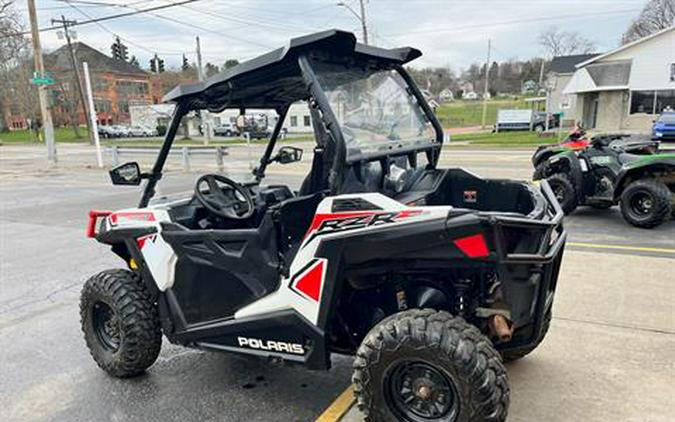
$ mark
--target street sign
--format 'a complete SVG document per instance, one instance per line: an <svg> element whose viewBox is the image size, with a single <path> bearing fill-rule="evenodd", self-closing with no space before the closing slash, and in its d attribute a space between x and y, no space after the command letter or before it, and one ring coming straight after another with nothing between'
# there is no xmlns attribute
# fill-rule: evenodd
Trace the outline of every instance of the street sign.
<svg viewBox="0 0 675 422"><path fill-rule="evenodd" d="M55 83L54 79L50 75L46 73L42 75L39 74L39 72L33 72L33 77L30 81L32 84L37 85L46 85L44 86L52 85Z"/></svg>

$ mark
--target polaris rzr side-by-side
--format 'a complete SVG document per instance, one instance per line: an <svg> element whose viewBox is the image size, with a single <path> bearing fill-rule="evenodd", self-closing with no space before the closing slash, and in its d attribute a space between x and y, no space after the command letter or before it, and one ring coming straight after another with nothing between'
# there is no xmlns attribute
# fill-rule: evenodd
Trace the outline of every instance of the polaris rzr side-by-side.
<svg viewBox="0 0 675 422"><path fill-rule="evenodd" d="M146 180L137 208L90 212L88 235L109 246L124 262L125 268L103 271L86 281L81 297L81 320L86 342L97 365L116 378L139 375L157 359L163 334L171 343L208 350L237 353L304 365L311 369L329 369L331 354L355 355L353 381L359 406L371 421L504 421L511 393L503 361L524 357L541 343L549 327L566 234L562 227L563 212L546 182L539 187L515 181L483 179L459 168L437 168L443 140L442 127L403 65L422 55L414 48L384 49L356 43L353 33L329 31L290 40L289 45L227 70L202 83L177 87L164 98L177 106L152 171L142 173L136 163L126 163L110 171L113 183L137 185ZM252 181L238 182L216 173L198 177L191 197L151 201L182 117L192 110L275 109L279 117ZM274 150L290 105L305 100L310 109L316 142L309 172L297 193L286 185L263 185L267 166L301 161L302 150L288 146Z"/></svg>
<svg viewBox="0 0 675 422"><path fill-rule="evenodd" d="M671 218L675 205L675 154L659 150L659 142L644 137L624 135L604 135L593 137L584 147L575 141L576 148L564 144L560 146L540 146L531 159L535 168L533 180L546 179L554 192L565 213L571 213L581 204L605 210L619 203L624 220L637 227L648 228L656 227Z"/></svg>

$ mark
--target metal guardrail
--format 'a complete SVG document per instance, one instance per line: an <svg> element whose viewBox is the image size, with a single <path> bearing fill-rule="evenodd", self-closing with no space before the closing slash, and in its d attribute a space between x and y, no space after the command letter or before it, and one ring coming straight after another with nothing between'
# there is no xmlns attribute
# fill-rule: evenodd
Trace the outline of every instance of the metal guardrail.
<svg viewBox="0 0 675 422"><path fill-rule="evenodd" d="M224 171L224 156L228 155L227 147L223 146L185 146L179 147L171 148L170 155L181 154L184 171L191 171L190 157L196 155L206 155L215 154L216 161L219 171ZM113 167L120 165L120 156L131 154L137 155L139 154L158 155L160 147L129 146L114 146L106 148L106 152L110 153Z"/></svg>

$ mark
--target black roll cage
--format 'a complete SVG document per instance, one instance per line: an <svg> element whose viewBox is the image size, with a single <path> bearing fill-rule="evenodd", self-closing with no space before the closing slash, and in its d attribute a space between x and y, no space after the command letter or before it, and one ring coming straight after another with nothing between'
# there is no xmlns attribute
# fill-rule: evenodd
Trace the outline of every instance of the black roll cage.
<svg viewBox="0 0 675 422"><path fill-rule="evenodd" d="M307 53L298 55L297 59L300 70L308 92L307 100L310 108L317 110L327 135L336 144L335 153L329 175L329 185L331 194L337 194L340 190L342 173L346 164L346 144L339 123L331 107L328 99L312 67ZM392 157L407 156L414 166L416 154L422 151L426 153L429 164L432 168L436 167L443 141L443 129L423 95L409 74L401 64L395 64L391 68L399 73L407 85L426 117L432 125L436 134L436 143L427 146L391 151L382 156L365 158L362 162L381 160L388 162ZM145 208L155 194L155 188L158 182L162 177L162 171L169 154L182 119L192 110L192 101L188 98L178 98L172 117L163 142L151 172L144 175L147 179L138 208ZM253 171L253 175L258 182L264 178L267 165L271 163L271 158L289 108L290 104L275 108L279 117L270 138L259 164ZM245 106L237 106L240 110L240 114L245 114Z"/></svg>

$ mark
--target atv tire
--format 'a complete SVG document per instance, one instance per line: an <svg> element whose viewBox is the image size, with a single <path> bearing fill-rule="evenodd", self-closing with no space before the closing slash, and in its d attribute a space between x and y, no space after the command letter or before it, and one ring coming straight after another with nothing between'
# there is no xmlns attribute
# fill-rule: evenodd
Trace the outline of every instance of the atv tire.
<svg viewBox="0 0 675 422"><path fill-rule="evenodd" d="M354 363L353 385L358 406L365 416L365 420L372 422L406 421L410 422L427 421L449 422L454 421L505 421L508 411L510 392L507 374L500 357L490 341L476 328L461 318L453 316L446 312L428 309L420 310L416 309L401 312L388 317L372 328L358 349Z"/></svg>
<svg viewBox="0 0 675 422"><path fill-rule="evenodd" d="M631 183L627 186L622 194L620 203L622 215L627 222L637 227L644 228L652 228L661 224L670 218L672 212L671 197L672 194L666 185L661 181L653 179L642 179Z"/></svg>
<svg viewBox="0 0 675 422"><path fill-rule="evenodd" d="M569 214L575 210L578 205L578 198L573 184L567 174L561 173L555 173L546 179L548 182L561 207L565 214Z"/></svg>
<svg viewBox="0 0 675 422"><path fill-rule="evenodd" d="M544 317L542 324L541 332L535 344L529 347L517 349L514 350L501 352L501 355L504 362L509 362L513 361L518 360L526 356L535 350L541 343L544 339L549 330L552 317L550 310Z"/></svg>
<svg viewBox="0 0 675 422"><path fill-rule="evenodd" d="M535 170L533 173L532 180L540 180L546 178L547 175L550 170L550 166L548 162L544 161L537 166L536 165Z"/></svg>
<svg viewBox="0 0 675 422"><path fill-rule="evenodd" d="M136 376L142 373L155 362L160 351L162 336L157 307L150 297L138 276L127 270L106 270L95 275L86 281L81 293L80 304L81 325L85 340L90 353L100 368L113 376L121 378Z"/></svg>

